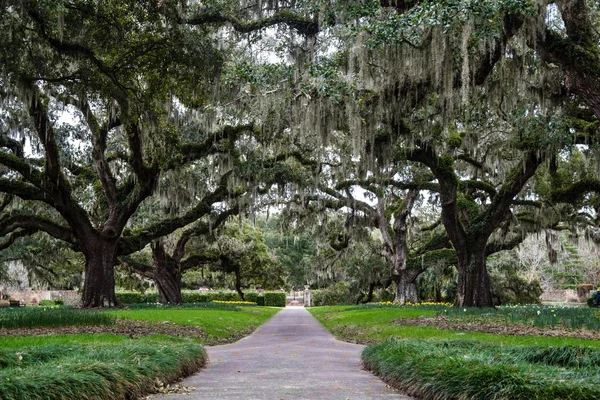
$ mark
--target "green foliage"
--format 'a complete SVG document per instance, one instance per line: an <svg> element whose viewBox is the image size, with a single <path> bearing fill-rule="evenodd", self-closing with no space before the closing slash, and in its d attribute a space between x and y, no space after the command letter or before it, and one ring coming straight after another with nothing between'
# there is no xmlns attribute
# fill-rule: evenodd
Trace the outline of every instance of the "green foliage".
<svg viewBox="0 0 600 400"><path fill-rule="evenodd" d="M0 311L0 328L7 329L27 328L50 327L79 326L113 325L116 319L104 313L91 311L82 311L66 307L54 308L32 307L20 307L18 308L6 308Z"/></svg>
<svg viewBox="0 0 600 400"><path fill-rule="evenodd" d="M244 293L245 299L247 301L257 303L257 300L258 294L255 292Z"/></svg>
<svg viewBox="0 0 600 400"><path fill-rule="evenodd" d="M464 340L442 341L405 341L389 340L382 343L367 346L362 356L366 367L395 387L417 397L447 399L519 398L524 399L597 399L599 394L600 375L599 370L600 350L568 347L553 349L531 346L509 347Z"/></svg>
<svg viewBox="0 0 600 400"><path fill-rule="evenodd" d="M285 307L286 305L286 294L283 292L265 292L264 295L264 306L279 307Z"/></svg>
<svg viewBox="0 0 600 400"><path fill-rule="evenodd" d="M260 295L262 296L257 296L256 302L257 304L257 306L265 306L265 299L264 295Z"/></svg>
<svg viewBox="0 0 600 400"><path fill-rule="evenodd" d="M238 305L230 304L219 303L209 302L195 302L193 303L173 304L151 303L147 303L131 304L127 305L127 308L133 310L151 310L172 309L176 310L183 309L218 309L238 311L240 309Z"/></svg>
<svg viewBox="0 0 600 400"><path fill-rule="evenodd" d="M61 298L57 298L54 300L54 304L56 305L60 305L60 306L64 305L64 300Z"/></svg>
<svg viewBox="0 0 600 400"><path fill-rule="evenodd" d="M511 258L505 257L496 257L488 260L488 268L494 305L519 304L539 304L541 295L543 291L538 280L529 281L519 274L520 265Z"/></svg>
<svg viewBox="0 0 600 400"><path fill-rule="evenodd" d="M587 303L589 307L600 307L600 291L593 291L592 295L587 299Z"/></svg>
<svg viewBox="0 0 600 400"><path fill-rule="evenodd" d="M351 293L349 285L344 282L339 282L325 289L317 289L311 291L311 301L314 306L328 306L350 304L356 304L356 296Z"/></svg>
<svg viewBox="0 0 600 400"><path fill-rule="evenodd" d="M203 294L196 291L182 291L181 293L182 297L182 301L184 304L187 303L205 303L209 302L209 297L207 294Z"/></svg>
<svg viewBox="0 0 600 400"><path fill-rule="evenodd" d="M40 300L38 304L38 306L43 306L43 307L47 306L51 306L55 305L55 302L51 300Z"/></svg>
<svg viewBox="0 0 600 400"><path fill-rule="evenodd" d="M200 293L197 291L182 291L182 299L183 303L206 303L214 300L227 301L239 301L242 299L237 292L210 291L205 294ZM150 292L146 293L130 292L117 292L117 297L122 304L140 304L157 303L158 300L157 293Z"/></svg>
<svg viewBox="0 0 600 400"><path fill-rule="evenodd" d="M158 294L154 292L143 293L135 292L117 292L116 295L118 300L123 304L131 304L152 303L156 303L158 300Z"/></svg>
<svg viewBox="0 0 600 400"><path fill-rule="evenodd" d="M53 343L53 337L42 339L34 336L22 340L18 347L8 346L4 343L0 345L0 392L3 400L45 399L52 400L84 398L103 400L113 400L129 398L140 398L154 390L158 382L173 382L196 371L206 363L206 352L201 345L187 340L157 337L122 340L104 341L100 338L90 343L80 343L73 339L70 343Z"/></svg>

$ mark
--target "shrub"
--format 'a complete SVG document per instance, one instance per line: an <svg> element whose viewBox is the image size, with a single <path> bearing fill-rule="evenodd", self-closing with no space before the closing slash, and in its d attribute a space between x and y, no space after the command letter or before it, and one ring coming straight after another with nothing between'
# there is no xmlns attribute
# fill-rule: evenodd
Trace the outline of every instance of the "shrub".
<svg viewBox="0 0 600 400"><path fill-rule="evenodd" d="M51 306L55 305L55 302L51 300L40 300L38 304L40 306Z"/></svg>
<svg viewBox="0 0 600 400"><path fill-rule="evenodd" d="M245 293L245 300L251 302L257 303L257 299L258 295L256 292L252 292L248 293Z"/></svg>
<svg viewBox="0 0 600 400"><path fill-rule="evenodd" d="M587 299L587 303L589 307L600 307L600 291L592 291L591 296Z"/></svg>
<svg viewBox="0 0 600 400"><path fill-rule="evenodd" d="M64 300L61 298L57 298L53 300L55 305L60 305L60 306L64 305Z"/></svg>
<svg viewBox="0 0 600 400"><path fill-rule="evenodd" d="M312 304L315 306L330 306L337 305L354 304L356 299L355 299L350 290L348 284L343 282L339 282L326 289L313 290L311 294L312 298Z"/></svg>
<svg viewBox="0 0 600 400"><path fill-rule="evenodd" d="M282 292L265 292L264 297L264 306L285 307L286 305L286 294Z"/></svg>
<svg viewBox="0 0 600 400"><path fill-rule="evenodd" d="M265 306L265 296L263 295L259 296L257 296L257 300L256 302L258 306Z"/></svg>
<svg viewBox="0 0 600 400"><path fill-rule="evenodd" d="M207 293L208 299L208 301L212 301L216 300L223 301L241 301L241 298L237 292L209 292Z"/></svg>
<svg viewBox="0 0 600 400"><path fill-rule="evenodd" d="M153 292L144 293L134 292L119 292L115 294L117 298L122 304L131 304L152 303L156 303L158 300L158 294Z"/></svg>
<svg viewBox="0 0 600 400"><path fill-rule="evenodd" d="M182 291L182 302L185 303L204 303L208 302L208 296L205 294L195 291Z"/></svg>

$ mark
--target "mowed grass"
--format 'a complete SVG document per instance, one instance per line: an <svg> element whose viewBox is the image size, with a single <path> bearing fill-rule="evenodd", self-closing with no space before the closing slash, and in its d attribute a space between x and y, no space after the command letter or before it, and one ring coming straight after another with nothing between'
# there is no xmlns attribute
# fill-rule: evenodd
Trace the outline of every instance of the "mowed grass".
<svg viewBox="0 0 600 400"><path fill-rule="evenodd" d="M270 307L243 307L235 309L216 309L204 308L200 309L169 307L170 308L150 309L120 310L107 312L118 318L177 324L192 326L200 328L206 336L205 343L209 344L225 340L236 339L243 335L250 333L280 310L280 308Z"/></svg>
<svg viewBox="0 0 600 400"><path fill-rule="evenodd" d="M0 343L0 398L4 400L57 399L113 399L138 398L143 395L155 391L155 387L162 382L171 382L196 371L206 363L206 354L202 345L194 340L155 335L133 339L124 336L112 335L49 335L45 336L3 337Z"/></svg>
<svg viewBox="0 0 600 400"><path fill-rule="evenodd" d="M445 330L427 326L410 326L396 325L391 322L401 318L432 317L437 315L437 311L415 307L399 308L360 308L349 306L335 306L331 307L314 307L308 309L321 323L337 337L342 340L366 343L380 342L390 337L405 339L468 339L507 345L571 346L583 346L600 348L600 341L565 337L527 336L515 336L491 334L487 333Z"/></svg>

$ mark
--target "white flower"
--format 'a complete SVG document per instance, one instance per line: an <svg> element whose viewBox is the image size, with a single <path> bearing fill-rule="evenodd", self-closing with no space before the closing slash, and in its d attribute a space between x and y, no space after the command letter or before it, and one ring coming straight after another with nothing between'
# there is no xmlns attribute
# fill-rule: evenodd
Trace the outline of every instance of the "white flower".
<svg viewBox="0 0 600 400"><path fill-rule="evenodd" d="M542 312L538 310L537 313L537 315L540 315L541 313Z"/></svg>

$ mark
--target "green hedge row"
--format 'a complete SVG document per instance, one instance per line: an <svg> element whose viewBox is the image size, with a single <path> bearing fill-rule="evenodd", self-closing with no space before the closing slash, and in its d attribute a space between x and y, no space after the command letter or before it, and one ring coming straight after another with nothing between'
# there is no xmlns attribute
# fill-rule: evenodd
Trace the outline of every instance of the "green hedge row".
<svg viewBox="0 0 600 400"><path fill-rule="evenodd" d="M182 299L183 303L203 303L210 302L214 300L227 301L240 301L241 299L238 293L232 292L210 292L206 294L202 294L198 292L182 292ZM158 303L158 294L151 292L143 294L136 292L118 292L116 295L119 301L124 304L131 304L154 303Z"/></svg>
<svg viewBox="0 0 600 400"><path fill-rule="evenodd" d="M286 305L286 294L283 292L265 292L264 297L264 306L285 307Z"/></svg>
<svg viewBox="0 0 600 400"><path fill-rule="evenodd" d="M204 294L197 292L182 292L182 299L183 303L207 303L215 300L224 301L241 301L239 294L235 292L211 292ZM264 296L258 296L256 292L245 293L245 300L256 303L260 306L265 306L286 307L286 294L282 292L266 292ZM152 292L143 294L136 292L117 292L117 298L123 304L133 304L154 303L158 303L158 294Z"/></svg>

